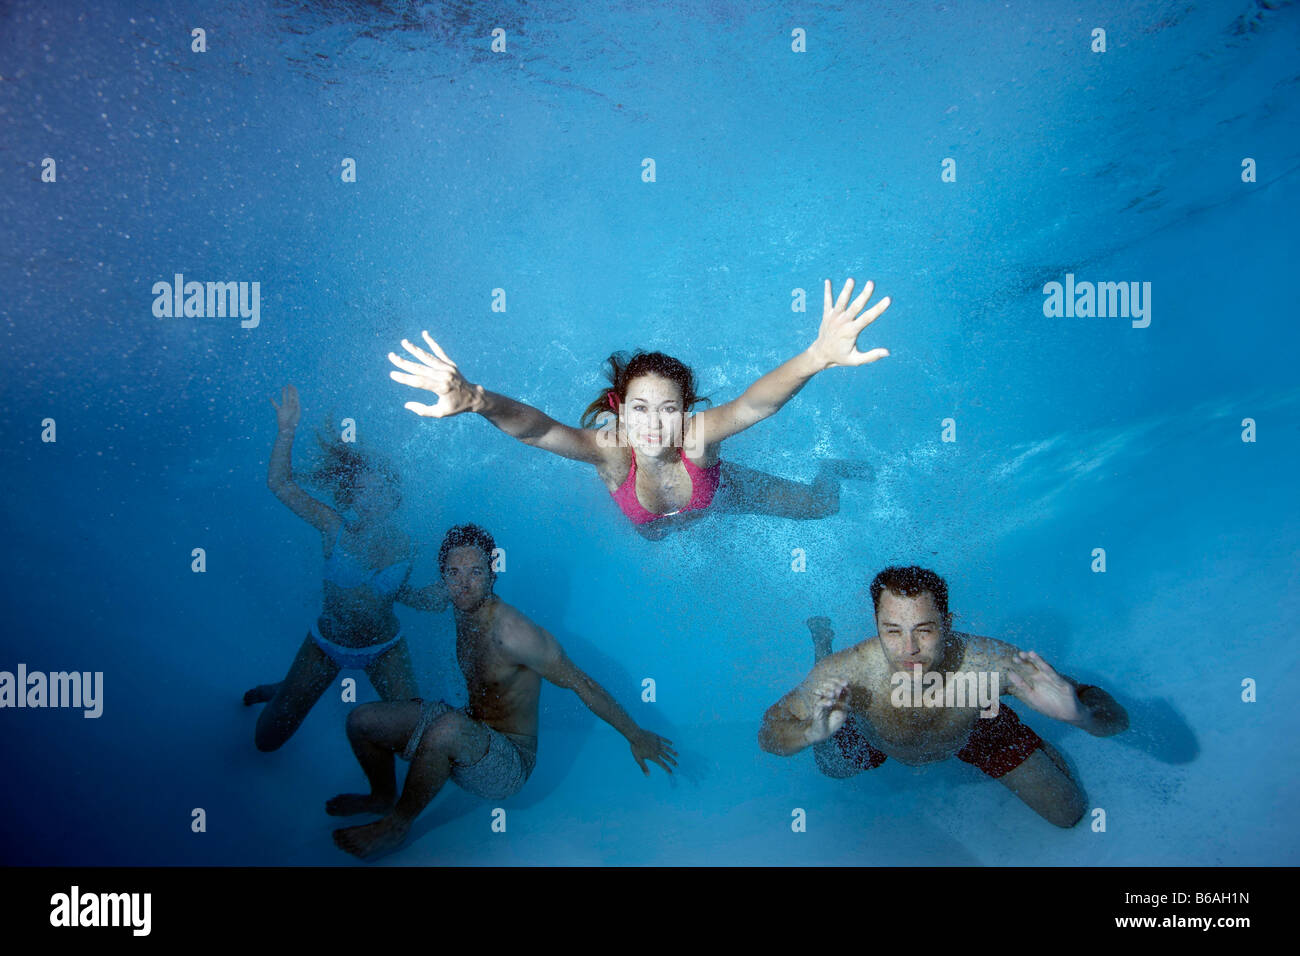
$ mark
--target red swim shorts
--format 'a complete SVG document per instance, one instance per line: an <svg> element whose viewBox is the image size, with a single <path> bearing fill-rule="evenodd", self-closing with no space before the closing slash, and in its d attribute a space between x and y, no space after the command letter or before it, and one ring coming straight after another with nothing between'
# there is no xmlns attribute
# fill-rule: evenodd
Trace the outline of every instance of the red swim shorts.
<svg viewBox="0 0 1300 956"><path fill-rule="evenodd" d="M998 778L1015 769L1042 745L1042 740L1034 731L1021 722L1013 710L1004 704L1000 704L998 716L991 718L978 717L965 746L955 755L960 759L977 767L990 777Z"/></svg>
<svg viewBox="0 0 1300 956"><path fill-rule="evenodd" d="M1042 740L1034 731L1021 722L1013 710L1004 704L1000 704L998 716L991 718L978 717L966 744L956 755L960 759L977 767L989 777L999 778L1017 767L1042 745ZM869 744L858 727L856 715L851 715L833 738L841 755L850 763L864 769L873 769L887 760L886 754Z"/></svg>

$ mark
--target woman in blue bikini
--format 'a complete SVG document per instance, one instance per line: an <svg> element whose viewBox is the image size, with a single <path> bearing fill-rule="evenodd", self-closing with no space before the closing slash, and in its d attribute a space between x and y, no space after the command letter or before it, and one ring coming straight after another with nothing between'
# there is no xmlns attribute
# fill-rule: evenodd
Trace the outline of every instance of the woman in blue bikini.
<svg viewBox="0 0 1300 956"><path fill-rule="evenodd" d="M643 536L654 539L699 518L707 509L798 518L821 518L838 511L839 479L868 477L866 465L840 460L823 460L811 485L792 481L719 459L721 442L778 412L818 372L837 366L861 366L889 355L885 348L857 351L857 336L891 305L888 297L862 312L874 289L872 282L850 303L854 281L850 278L835 301L829 279L824 284L824 315L817 339L807 350L756 381L741 396L718 407L693 414L697 397L693 372L679 360L657 352L610 356L609 388L583 414L582 425L594 425L602 413L613 418L604 428L574 428L558 422L539 410L467 382L455 364L426 332L422 334L433 354L403 339L402 346L419 362L388 354L399 371L389 372L395 381L436 394L436 406L410 402L404 406L422 417L442 418L472 410L524 443L594 466L616 503Z"/></svg>
<svg viewBox="0 0 1300 956"><path fill-rule="evenodd" d="M285 387L277 409L278 431L268 471L268 486L287 507L321 532L325 555L324 606L281 683L255 686L244 695L244 704L268 703L257 722L255 741L259 751L275 751L292 736L317 700L343 668L362 668L383 700L408 700L419 696L408 649L392 606L396 601L424 610L444 610L449 600L441 580L418 590L407 586L412 563L412 544L391 519L400 501L396 474L371 462L345 442L319 442L326 461L310 476L332 490L337 510L312 497L295 483L291 469L292 443L301 412L297 392L291 384ZM343 516L349 509L356 515L351 521Z"/></svg>

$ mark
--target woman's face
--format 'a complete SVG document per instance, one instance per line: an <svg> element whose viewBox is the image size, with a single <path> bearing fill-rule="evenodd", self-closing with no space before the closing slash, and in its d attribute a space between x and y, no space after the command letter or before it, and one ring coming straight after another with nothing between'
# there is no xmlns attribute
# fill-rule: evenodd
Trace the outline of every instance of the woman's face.
<svg viewBox="0 0 1300 956"><path fill-rule="evenodd" d="M683 423L683 397L681 389L675 382L657 375L648 374L633 379L629 382L622 412L622 424L630 443L638 452L657 457L667 449L680 446Z"/></svg>
<svg viewBox="0 0 1300 956"><path fill-rule="evenodd" d="M356 512L364 518L372 520L384 517L396 510L400 502L400 496L394 484L382 475L373 471L368 471L359 478L353 501Z"/></svg>

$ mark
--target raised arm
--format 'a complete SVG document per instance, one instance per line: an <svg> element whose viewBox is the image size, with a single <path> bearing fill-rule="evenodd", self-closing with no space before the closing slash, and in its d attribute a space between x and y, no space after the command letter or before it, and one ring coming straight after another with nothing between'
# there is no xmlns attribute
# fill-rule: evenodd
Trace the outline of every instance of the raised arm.
<svg viewBox="0 0 1300 956"><path fill-rule="evenodd" d="M887 297L859 315L874 290L874 283L868 282L859 296L850 303L854 280L849 278L836 301L832 301L832 286L829 279L824 284L824 314L817 339L808 349L757 380L740 396L732 401L699 413L694 418L695 434L693 440L702 447L713 445L756 424L773 415L819 372L835 366L857 366L871 363L889 355L888 350L880 348L864 353L856 349L858 334L888 308L891 300Z"/></svg>
<svg viewBox="0 0 1300 956"><path fill-rule="evenodd" d="M443 418L466 412L478 413L499 429L522 442L570 459L596 464L604 462L607 451L598 443L596 430L574 428L560 423L533 407L469 383L426 330L422 334L433 354L404 339L401 344L417 361L410 361L390 352L388 358L400 371L390 372L390 377L397 382L433 393L439 399L434 406L409 401L404 407L423 417Z"/></svg>
<svg viewBox="0 0 1300 956"><path fill-rule="evenodd" d="M300 406L296 390L291 384L283 388L281 404L277 405L273 399L269 399L277 412L278 429L269 464L267 484L277 498L299 516L326 535L333 536L337 531L342 519L333 509L309 495L293 481L291 463L293 438L300 416Z"/></svg>
<svg viewBox="0 0 1300 956"><path fill-rule="evenodd" d="M1128 715L1122 706L1108 693L1096 686L1083 684L1056 671L1036 652L1021 650L1013 645L991 638L969 637L965 670L987 670L998 674L1000 692L1012 694L1040 713L1073 725L1095 736L1106 737L1122 732L1129 727Z"/></svg>
<svg viewBox="0 0 1300 956"><path fill-rule="evenodd" d="M517 660L557 687L573 690L590 710L624 736L628 741L634 758L647 777L649 772L646 761L653 761L672 774L676 753L671 747L671 741L638 726L627 713L603 687L573 663L553 636L521 616L519 626L508 630L507 641Z"/></svg>
<svg viewBox="0 0 1300 956"><path fill-rule="evenodd" d="M841 652L818 663L803 682L785 695L765 712L758 736L759 746L765 751L782 756L790 756L809 746L825 741L841 728L848 715L851 674L845 665L846 659Z"/></svg>

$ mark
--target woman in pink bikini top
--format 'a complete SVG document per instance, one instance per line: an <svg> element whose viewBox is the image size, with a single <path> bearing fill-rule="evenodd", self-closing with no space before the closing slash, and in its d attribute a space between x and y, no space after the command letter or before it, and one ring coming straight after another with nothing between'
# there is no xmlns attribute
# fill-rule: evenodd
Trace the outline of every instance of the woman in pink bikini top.
<svg viewBox="0 0 1300 956"><path fill-rule="evenodd" d="M698 402L693 371L676 359L659 352L637 352L630 360L619 354L609 357L609 387L583 412L580 429L564 425L535 408L469 383L427 331L422 335L431 353L403 339L403 348L418 361L388 353L397 370L389 373L395 381L436 394L437 405L408 402L405 407L423 417L441 418L473 411L524 443L594 466L620 509L639 528L670 517L709 509L720 486L728 486L728 510L782 515L795 518L822 517L838 509L838 478L859 476L851 462L823 461L817 480L807 486L719 460L721 442L773 415L817 373L831 367L866 365L890 354L885 348L857 351L857 336L891 304L887 297L862 312L874 289L869 281L859 296L850 302L854 282L850 278L834 302L830 280L824 286L824 314L817 339L809 348L753 383L739 398L694 414Z"/></svg>
<svg viewBox="0 0 1300 956"><path fill-rule="evenodd" d="M629 361L617 353L608 359L611 387L584 412L581 422L586 429L610 413L599 436L625 453L613 456L613 468L597 467L615 502L634 524L641 525L674 515L706 509L711 504L721 481L721 466L715 445L712 455L692 460L701 450L692 433L683 438L683 424L694 425L697 418L686 419L685 415L700 400L695 392L694 374L683 363L660 352L638 352ZM645 463L638 481L638 457Z"/></svg>

